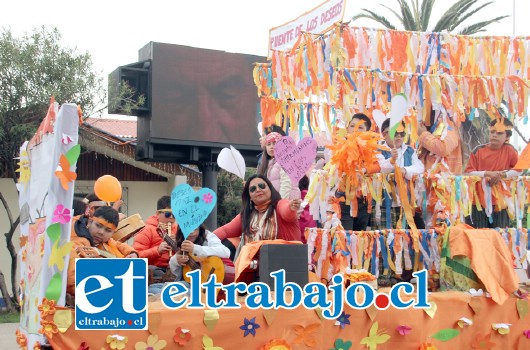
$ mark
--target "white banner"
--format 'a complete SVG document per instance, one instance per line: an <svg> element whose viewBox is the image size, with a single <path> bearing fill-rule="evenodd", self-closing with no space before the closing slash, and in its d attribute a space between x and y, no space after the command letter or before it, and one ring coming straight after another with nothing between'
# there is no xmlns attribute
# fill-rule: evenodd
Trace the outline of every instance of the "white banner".
<svg viewBox="0 0 530 350"><path fill-rule="evenodd" d="M286 50L291 49L302 32L306 32L314 34L320 34L326 31L332 27L334 23L342 21L345 10L345 4L346 0L328 0L312 10L305 13L296 19L280 26L270 29L269 34L269 58L272 50Z"/></svg>

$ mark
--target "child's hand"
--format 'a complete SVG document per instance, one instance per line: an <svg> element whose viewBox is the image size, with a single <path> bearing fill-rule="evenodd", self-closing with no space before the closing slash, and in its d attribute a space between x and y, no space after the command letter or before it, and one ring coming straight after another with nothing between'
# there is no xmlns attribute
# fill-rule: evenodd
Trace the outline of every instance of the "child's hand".
<svg viewBox="0 0 530 350"><path fill-rule="evenodd" d="M394 162L397 160L398 156L398 150L395 148L394 147L391 151L391 157Z"/></svg>
<svg viewBox="0 0 530 350"><path fill-rule="evenodd" d="M189 256L187 255L178 254L176 257L177 263L182 266L186 265L189 260Z"/></svg>
<svg viewBox="0 0 530 350"><path fill-rule="evenodd" d="M125 257L127 258L139 258L139 255L135 252L134 252L130 253L130 254Z"/></svg>
<svg viewBox="0 0 530 350"><path fill-rule="evenodd" d="M193 253L194 249L194 243L188 240L184 240L182 243L181 248L182 251L190 253L190 254Z"/></svg>
<svg viewBox="0 0 530 350"><path fill-rule="evenodd" d="M171 248L165 241L161 243L158 248L158 252L159 254L163 254L165 252L170 252L171 250Z"/></svg>

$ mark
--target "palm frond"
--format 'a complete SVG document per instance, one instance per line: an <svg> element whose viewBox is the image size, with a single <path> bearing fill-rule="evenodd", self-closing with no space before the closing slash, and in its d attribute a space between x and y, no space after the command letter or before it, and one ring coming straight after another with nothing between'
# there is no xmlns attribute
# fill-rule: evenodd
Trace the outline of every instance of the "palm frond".
<svg viewBox="0 0 530 350"><path fill-rule="evenodd" d="M403 25L406 30L416 31L419 30L418 25L414 20L414 16L410 7L406 1L404 0L397 0L399 4L403 19Z"/></svg>
<svg viewBox="0 0 530 350"><path fill-rule="evenodd" d="M431 15L433 6L434 6L435 0L423 0L421 8L421 12L420 17L421 15L421 31L427 31L430 20Z"/></svg>
<svg viewBox="0 0 530 350"><path fill-rule="evenodd" d="M441 17L436 24L433 29L434 32L440 32L444 30L448 30L451 25L455 20L462 12L464 8L468 8L474 4L477 0L459 0L448 9Z"/></svg>
<svg viewBox="0 0 530 350"><path fill-rule="evenodd" d="M485 31L485 27L492 23L497 22L509 16L505 15L506 16L500 16L490 20L479 22L464 28L458 32L458 34L463 35L470 35Z"/></svg>
<svg viewBox="0 0 530 350"><path fill-rule="evenodd" d="M468 11L466 10L461 13L457 19L453 22L448 30L452 31L461 24L468 18L478 12L485 7L493 3L493 1L491 1L484 4L473 10Z"/></svg>
<svg viewBox="0 0 530 350"><path fill-rule="evenodd" d="M394 14L403 25L404 21L404 20L402 16L396 11L389 7L383 4L380 4L381 6L386 8Z"/></svg>
<svg viewBox="0 0 530 350"><path fill-rule="evenodd" d="M418 0L413 0L411 1L412 5L414 18L414 22L419 26L421 25L421 20L419 10L419 5Z"/></svg>
<svg viewBox="0 0 530 350"><path fill-rule="evenodd" d="M451 6L446 12L447 13L452 13L460 11L462 7L466 6L470 4L472 5L478 1L479 0L459 0Z"/></svg>
<svg viewBox="0 0 530 350"><path fill-rule="evenodd" d="M472 10L471 8L475 3L470 2L470 3L464 5L464 6L460 7L458 11L456 16L455 16L447 29L449 31L451 31L463 22L461 18L467 14L469 13L473 14L477 12L477 10Z"/></svg>
<svg viewBox="0 0 530 350"><path fill-rule="evenodd" d="M377 22L381 24L387 28L392 30L396 30L396 27L387 19L383 16L379 15L376 13L370 10L366 9L360 9L366 13L360 13L356 15L354 15L351 19L352 22L360 18L365 18L370 19Z"/></svg>

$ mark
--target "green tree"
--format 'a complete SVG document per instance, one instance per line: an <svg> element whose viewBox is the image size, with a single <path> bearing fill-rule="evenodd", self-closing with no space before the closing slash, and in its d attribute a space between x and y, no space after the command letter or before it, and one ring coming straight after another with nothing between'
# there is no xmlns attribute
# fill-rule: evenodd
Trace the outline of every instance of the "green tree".
<svg viewBox="0 0 530 350"><path fill-rule="evenodd" d="M106 107L106 90L104 86L102 73L94 70L91 55L87 52L81 53L74 49L61 46L61 34L56 28L49 30L42 26L20 37L15 37L9 29L0 32L0 146L0 176L10 178L16 183L17 179L15 158L23 141L30 139L46 114L50 99L53 95L58 103L75 103L80 106L85 116L101 113ZM10 227L9 231L5 234L7 246L12 261L11 272L12 296L16 295L15 273L17 253L12 243L12 238L19 223L19 218L14 218L4 197L0 191L0 200L7 214ZM133 101L127 99L136 93L127 87L122 87L123 93L116 98L124 98L125 110ZM0 287L5 300L10 300L5 294L5 282L2 289L3 276L0 269Z"/></svg>
<svg viewBox="0 0 530 350"><path fill-rule="evenodd" d="M221 169L218 174L217 181L218 179L217 196L218 209L217 216L217 223L219 227L231 221L241 210L241 195L244 184L240 177ZM247 178L256 173L256 169L247 167L245 177Z"/></svg>
<svg viewBox="0 0 530 350"><path fill-rule="evenodd" d="M489 24L499 21L509 16L499 16L495 18L474 23L457 30L457 28L462 26L467 19L493 3L493 0L480 5L478 0L458 0L441 16L434 26L430 27L432 10L436 0L422 0L421 5L419 0L396 0L399 6L399 12L386 5L380 4L392 13L399 20L401 29L412 31L427 31L440 32L445 30L449 32L458 32L456 34L469 35L484 31ZM352 21L362 18L370 19L375 21L390 29L399 29L384 16L373 10L363 8L362 12L352 17Z"/></svg>

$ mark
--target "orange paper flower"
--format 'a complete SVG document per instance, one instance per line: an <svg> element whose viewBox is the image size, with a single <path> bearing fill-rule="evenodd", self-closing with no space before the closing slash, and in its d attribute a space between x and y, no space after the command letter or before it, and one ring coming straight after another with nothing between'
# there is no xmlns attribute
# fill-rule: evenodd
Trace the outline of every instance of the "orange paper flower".
<svg viewBox="0 0 530 350"><path fill-rule="evenodd" d="M16 341L20 348L24 350L27 350L27 338L25 334L19 331L21 330L17 329L16 332Z"/></svg>
<svg viewBox="0 0 530 350"><path fill-rule="evenodd" d="M437 348L433 345L430 343L422 343L420 346L419 350L437 350Z"/></svg>
<svg viewBox="0 0 530 350"><path fill-rule="evenodd" d="M260 349L261 350L292 350L292 348L289 343L282 339L272 339L263 345Z"/></svg>
<svg viewBox="0 0 530 350"><path fill-rule="evenodd" d="M294 328L297 337L294 342L296 344L303 344L309 347L315 347L317 343L314 333L321 325L320 323L316 323L310 325L306 327L300 325L296 325Z"/></svg>
<svg viewBox="0 0 530 350"><path fill-rule="evenodd" d="M41 328L39 329L39 333L44 334L46 337L51 338L58 332L58 328L57 327L53 321L49 321L41 320Z"/></svg>
<svg viewBox="0 0 530 350"><path fill-rule="evenodd" d="M61 169L55 171L55 175L59 178L61 185L64 190L68 190L68 186L69 182L75 181L77 177L76 173L71 171L70 168L71 164L70 163L64 154L61 154L59 161L59 165L58 169Z"/></svg>
<svg viewBox="0 0 530 350"><path fill-rule="evenodd" d="M497 345L490 340L491 336L491 333L488 334L483 336L478 335L472 343L471 345L473 349L491 349Z"/></svg>
<svg viewBox="0 0 530 350"><path fill-rule="evenodd" d="M39 342L35 342L37 343L34 343L33 348L33 350L40 350L41 348L41 346Z"/></svg>
<svg viewBox="0 0 530 350"><path fill-rule="evenodd" d="M40 310L41 318L45 318L48 315L52 315L55 313L56 307L55 309L56 301L54 300L48 300L45 296L42 300L42 304L38 306L38 308L39 312Z"/></svg>

